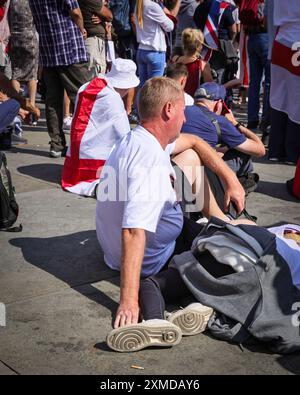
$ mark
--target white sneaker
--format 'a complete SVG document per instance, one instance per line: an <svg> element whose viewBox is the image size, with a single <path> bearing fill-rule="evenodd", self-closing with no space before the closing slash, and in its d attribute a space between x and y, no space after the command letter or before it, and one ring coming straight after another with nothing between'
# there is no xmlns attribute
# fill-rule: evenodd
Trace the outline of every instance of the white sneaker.
<svg viewBox="0 0 300 395"><path fill-rule="evenodd" d="M66 117L65 117L63 121L63 130L68 131L70 131L71 127L72 121L73 118L70 116Z"/></svg>
<svg viewBox="0 0 300 395"><path fill-rule="evenodd" d="M174 346L181 342L182 334L180 328L166 320L156 319L152 319L136 324L127 325L113 330L107 335L106 341L108 346L112 349L119 352L131 352L138 351L147 347L154 346Z"/></svg>
<svg viewBox="0 0 300 395"><path fill-rule="evenodd" d="M192 303L185 308L171 313L166 313L166 319L180 328L183 336L187 336L194 335L201 333L206 330L207 324L209 320L213 313L213 308L205 306L200 303Z"/></svg>

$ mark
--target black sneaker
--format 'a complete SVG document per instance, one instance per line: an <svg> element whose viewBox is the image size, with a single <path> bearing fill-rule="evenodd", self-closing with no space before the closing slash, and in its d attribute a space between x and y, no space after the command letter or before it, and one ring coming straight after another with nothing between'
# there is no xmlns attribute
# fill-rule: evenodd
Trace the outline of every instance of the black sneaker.
<svg viewBox="0 0 300 395"><path fill-rule="evenodd" d="M61 150L58 150L52 147L50 149L49 156L52 158L56 158L65 157L67 152L67 147L65 147Z"/></svg>
<svg viewBox="0 0 300 395"><path fill-rule="evenodd" d="M6 131L1 133L0 134L0 149L5 150L7 150L11 148L12 144L12 127L7 127Z"/></svg>
<svg viewBox="0 0 300 395"><path fill-rule="evenodd" d="M250 192L251 192L255 191L257 188L259 179L259 175L256 173L248 173L238 178L246 193L247 196Z"/></svg>

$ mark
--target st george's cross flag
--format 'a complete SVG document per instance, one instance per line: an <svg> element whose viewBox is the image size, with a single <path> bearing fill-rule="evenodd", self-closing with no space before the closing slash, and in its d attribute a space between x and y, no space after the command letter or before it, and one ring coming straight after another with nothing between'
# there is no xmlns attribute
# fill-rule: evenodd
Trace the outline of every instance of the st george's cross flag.
<svg viewBox="0 0 300 395"><path fill-rule="evenodd" d="M76 100L75 109L75 114L71 125L70 142L63 169L62 178L62 187L66 190L81 195L88 196L92 196L99 181L100 172L114 145L118 140L130 131L130 126L121 96L116 92L105 77L100 75L100 76L85 84L79 89Z"/></svg>

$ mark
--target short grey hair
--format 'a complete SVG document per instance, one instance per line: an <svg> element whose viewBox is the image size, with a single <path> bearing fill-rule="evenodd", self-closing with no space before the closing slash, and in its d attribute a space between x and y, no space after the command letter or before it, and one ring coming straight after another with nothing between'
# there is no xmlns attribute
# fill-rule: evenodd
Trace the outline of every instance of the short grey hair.
<svg viewBox="0 0 300 395"><path fill-rule="evenodd" d="M183 91L180 85L175 81L169 78L165 77L155 77L148 80L140 91L139 96L138 105L138 109L140 120L146 120L156 118L160 115L162 109L168 101L174 104L174 103L182 99L183 99Z"/></svg>

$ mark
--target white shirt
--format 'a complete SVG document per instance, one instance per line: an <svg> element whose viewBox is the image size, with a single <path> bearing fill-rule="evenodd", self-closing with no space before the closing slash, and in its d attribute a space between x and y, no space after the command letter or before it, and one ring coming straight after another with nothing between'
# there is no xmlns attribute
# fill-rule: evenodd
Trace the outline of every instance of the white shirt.
<svg viewBox="0 0 300 395"><path fill-rule="evenodd" d="M136 24L137 40L139 44L140 49L155 51L160 52L165 52L167 48L166 43L165 36L164 32L169 32L174 29L174 25L172 21L166 15L160 5L150 0L144 0L143 23L143 28L140 27L137 18L137 14L135 14L136 18Z"/></svg>
<svg viewBox="0 0 300 395"><path fill-rule="evenodd" d="M194 98L190 95L188 93L184 92L185 107L186 106L190 106L194 105Z"/></svg>
<svg viewBox="0 0 300 395"><path fill-rule="evenodd" d="M300 41L300 0L291 0L287 1L281 0L274 0L274 25L280 27L277 37L278 40L285 40L292 43Z"/></svg>
<svg viewBox="0 0 300 395"><path fill-rule="evenodd" d="M175 241L181 231L183 223L183 215L172 184L172 179L175 180L175 173L170 161L170 155L174 149L175 143L168 145L164 151L156 138L142 127L138 126L115 145L102 171L98 191L98 197L96 213L96 222L97 236L104 253L104 260L109 267L115 270L120 270L121 265L122 233L122 228L138 228L146 230L146 244L141 274L145 276L153 275L160 271L174 251ZM110 174L111 181L107 182Z"/></svg>

